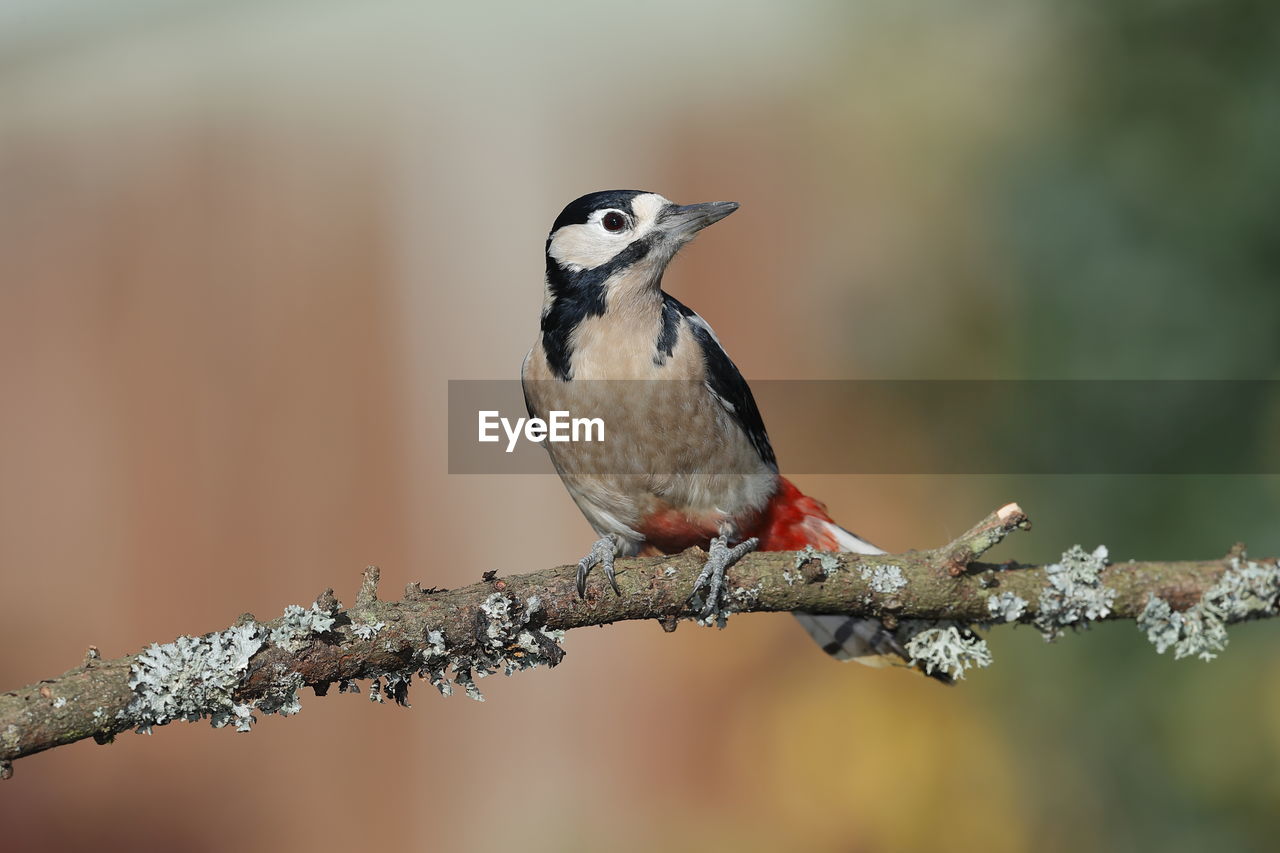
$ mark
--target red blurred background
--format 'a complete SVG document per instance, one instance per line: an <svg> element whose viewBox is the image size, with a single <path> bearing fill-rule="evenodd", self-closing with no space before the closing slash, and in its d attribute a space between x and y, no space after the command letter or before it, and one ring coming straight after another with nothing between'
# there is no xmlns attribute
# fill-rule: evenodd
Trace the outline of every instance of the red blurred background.
<svg viewBox="0 0 1280 853"><path fill-rule="evenodd" d="M445 587L575 560L594 538L555 477L448 476L445 445L447 379L514 377L537 328L545 231L562 204L588 190L648 188L683 202L734 198L744 207L680 257L665 285L712 322L748 378L1274 377L1274 255L1252 252L1248 228L1214 232L1209 219L1256 225L1264 216L1245 180L1211 191L1184 162L1257 164L1277 123L1247 98L1235 107L1245 129L1184 153L1175 95L1190 86L1205 103L1265 74L1211 52L1220 41L1263 57L1202 4L1167 13L990 2L964 9L886 4L595 4L87 3L16 3L0 15L0 678L10 688L72 668L92 643L108 657L230 624L243 610L267 619L331 586L350 601L365 563L379 563L387 590L413 580ZM485 704L416 691L409 711L351 696L305 697L299 717L262 719L249 736L182 723L105 747L83 742L20 761L0 796L6 850L253 850L390 845L456 850L700 848L874 850L983 849L1260 849L1276 828L1279 691L1273 625L1243 626L1215 664L1159 659L1132 625L1110 625L1048 648L1029 630L993 632L996 665L951 691L909 674L833 664L785 616L736 617L725 632L631 624L569 634L561 668L483 682ZM1075 543L1108 543L1114 558L1213 557L1244 536L1259 554L1278 552L1276 478L809 477L799 483L865 536L892 550L942 543L1006 499L1019 499L1039 524L996 555L1043 561ZM1115 211L1210 209L1181 227L1239 261L1214 280L1180 255L1200 246L1171 224ZM900 428L880 412L848 412L848 436ZM1231 326L1237 350L1186 340L1187 330ZM1127 55L1099 33L1130 32Z"/></svg>

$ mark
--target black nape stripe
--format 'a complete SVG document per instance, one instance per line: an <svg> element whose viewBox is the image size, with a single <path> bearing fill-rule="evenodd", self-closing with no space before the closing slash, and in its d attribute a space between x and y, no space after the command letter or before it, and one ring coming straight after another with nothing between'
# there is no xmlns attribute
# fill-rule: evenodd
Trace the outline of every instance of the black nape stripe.
<svg viewBox="0 0 1280 853"><path fill-rule="evenodd" d="M549 254L550 239L547 244L546 271L547 282L552 294L558 297L563 293L580 292L598 289L602 294L604 284L609 278L633 265L647 256L653 244L652 238L646 237L634 241L607 262L593 268L574 271L564 268Z"/></svg>
<svg viewBox="0 0 1280 853"><path fill-rule="evenodd" d="M542 340L548 363L554 375L561 380L571 379L571 356L569 339L573 331L586 317L603 315L605 308L603 288L583 293L568 291L556 297L541 320Z"/></svg>
<svg viewBox="0 0 1280 853"><path fill-rule="evenodd" d="M572 271L563 267L549 254L550 239L547 244L546 269L547 285L554 299L541 320L544 349L554 375L561 380L571 379L571 356L569 340L574 329L587 317L604 315L605 309L605 284L610 277L625 270L647 256L652 246L650 238L642 238L633 242L606 263L590 269Z"/></svg>

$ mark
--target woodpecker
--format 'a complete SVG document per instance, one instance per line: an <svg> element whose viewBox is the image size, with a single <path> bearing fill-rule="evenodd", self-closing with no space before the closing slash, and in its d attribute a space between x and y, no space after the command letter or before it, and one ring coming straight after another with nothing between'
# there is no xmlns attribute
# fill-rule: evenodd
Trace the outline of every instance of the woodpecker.
<svg viewBox="0 0 1280 853"><path fill-rule="evenodd" d="M651 191L614 190L591 193L569 203L554 221L545 245L546 277L540 332L521 369L529 416L546 419L551 411L604 413L607 431L605 443L544 443L563 484L600 538L578 565L577 590L584 597L588 571L599 564L615 593L620 594L614 571L615 557L676 552L697 544L709 554L690 599L702 594L701 622L724 624L723 593L726 568L748 551L813 549L873 554L886 552L833 522L822 503L804 494L781 474L753 393L706 320L661 289L663 274L674 255L700 231L737 210L734 201L678 205ZM795 613L814 639L833 657L875 665L904 664L907 657L894 632L875 619Z"/></svg>

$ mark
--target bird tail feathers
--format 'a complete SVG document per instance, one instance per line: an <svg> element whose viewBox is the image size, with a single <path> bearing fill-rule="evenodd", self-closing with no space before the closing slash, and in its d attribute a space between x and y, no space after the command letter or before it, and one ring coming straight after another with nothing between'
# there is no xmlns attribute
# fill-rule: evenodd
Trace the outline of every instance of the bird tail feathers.
<svg viewBox="0 0 1280 853"><path fill-rule="evenodd" d="M821 648L837 660L852 661L871 667L911 666L909 655L893 630L885 626L879 619L832 614L814 614L796 611L793 615ZM802 494L788 481L783 478L779 496L791 511L771 513L773 523L762 541L761 550L795 550L808 545L817 550L877 555L887 553L829 519L822 504ZM934 672L930 676L949 684L953 681L946 673Z"/></svg>

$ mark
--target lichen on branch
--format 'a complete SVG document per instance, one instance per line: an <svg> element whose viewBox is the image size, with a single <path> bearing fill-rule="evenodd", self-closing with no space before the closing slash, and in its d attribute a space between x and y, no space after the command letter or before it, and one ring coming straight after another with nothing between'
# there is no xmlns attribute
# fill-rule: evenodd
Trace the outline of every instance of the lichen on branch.
<svg viewBox="0 0 1280 853"><path fill-rule="evenodd" d="M574 565L503 577L488 572L479 583L449 591L409 584L401 600L379 600L377 567L367 567L353 606L345 610L328 589L309 606L289 605L277 619L262 621L248 613L224 630L150 646L137 654L105 661L92 647L83 664L57 677L0 695L0 779L12 774L12 760L89 737L105 744L127 729L147 732L176 720L201 720L247 732L258 714L297 714L304 686L323 696L334 683L341 692L359 692L358 681L369 681L369 699L406 704L414 677L426 681L447 697L458 687L473 699L484 699L476 682L487 676L557 665L563 658L562 638L569 629L635 619L655 619L670 631L680 621L696 618L686 602L707 555L697 548L676 555L617 560L618 595L594 577L582 599L576 594ZM1021 508L1009 503L940 549L881 555L803 551L748 554L730 569L726 593L730 613L797 611L877 617L893 630L919 668L956 677L991 663L990 649L974 629L1001 623L1031 623L1050 640L1103 619L1133 619L1159 651L1210 658L1225 648L1228 623L1277 615L1280 570L1275 559L1250 560L1239 545L1223 558L1201 561L1108 563L1105 546L1089 552L1075 546L1047 567L979 563L979 558L1012 531L1031 527Z"/></svg>

